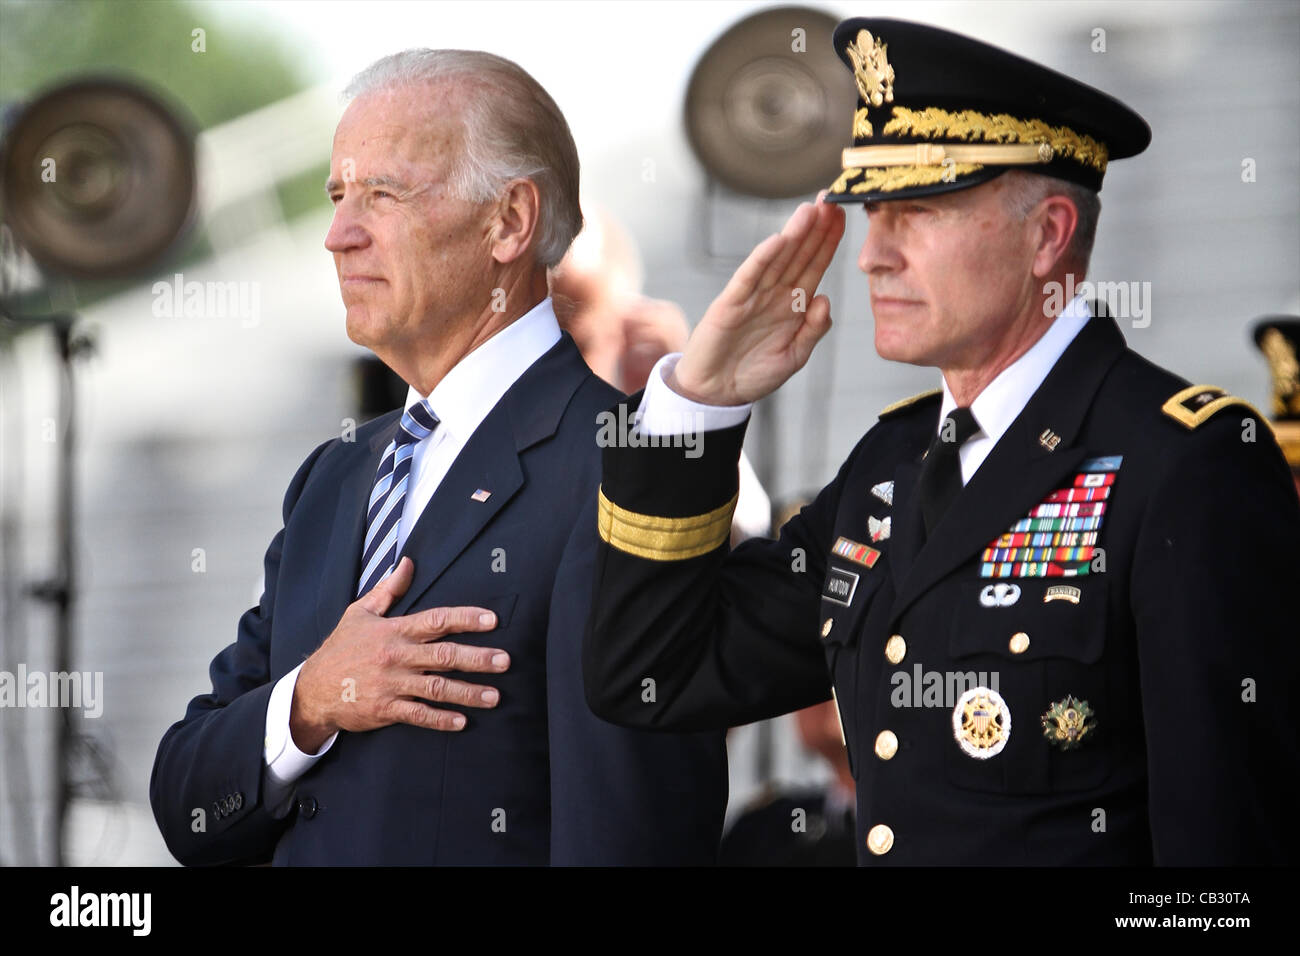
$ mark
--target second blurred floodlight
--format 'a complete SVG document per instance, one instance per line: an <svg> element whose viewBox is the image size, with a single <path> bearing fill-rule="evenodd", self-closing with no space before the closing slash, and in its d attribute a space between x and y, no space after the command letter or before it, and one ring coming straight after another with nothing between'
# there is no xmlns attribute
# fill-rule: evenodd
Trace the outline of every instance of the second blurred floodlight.
<svg viewBox="0 0 1300 956"><path fill-rule="evenodd" d="M730 189L745 195L771 199L788 198L816 192L837 176L841 168L841 150L852 140L844 118L852 115L856 101L853 81L832 50L832 35L838 19L810 7L784 7L761 12L737 23L716 40L696 65L686 94L685 119L692 148L708 172Z"/></svg>

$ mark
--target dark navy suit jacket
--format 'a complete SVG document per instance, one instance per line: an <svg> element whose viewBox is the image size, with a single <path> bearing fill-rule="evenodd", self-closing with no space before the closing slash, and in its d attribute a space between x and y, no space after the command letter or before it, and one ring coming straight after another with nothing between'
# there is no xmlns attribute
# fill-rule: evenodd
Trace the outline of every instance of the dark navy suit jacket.
<svg viewBox="0 0 1300 956"><path fill-rule="evenodd" d="M669 734L627 730L604 722L588 711L581 682L581 643L594 580L598 538L595 508L601 463L596 445L597 418L619 395L591 373L567 334L514 384L473 434L413 528L403 550L414 562L414 580L389 617L438 606L479 605L497 612L497 629L448 639L507 649L513 664L503 676L453 675L499 687L502 701L492 710L467 709L467 727L453 734L400 724L364 733L341 733L331 749L298 781L294 808L287 818L275 819L262 800L263 742L268 701L274 683L310 655L331 632L355 596L367 501L381 455L396 431L400 409L360 426L352 442L335 439L318 446L295 474L283 502L284 525L265 555L265 590L259 605L241 616L236 641L216 656L210 667L212 692L195 698L160 743L151 781L152 808L170 851L186 865L272 861L277 864L701 864L715 861L728 787L722 734ZM486 501L471 500L478 489L492 492Z"/></svg>

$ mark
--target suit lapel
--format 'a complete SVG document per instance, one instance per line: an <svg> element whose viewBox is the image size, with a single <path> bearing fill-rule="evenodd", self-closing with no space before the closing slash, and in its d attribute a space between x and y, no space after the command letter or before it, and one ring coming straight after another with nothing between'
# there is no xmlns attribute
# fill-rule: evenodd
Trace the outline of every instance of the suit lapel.
<svg viewBox="0 0 1300 956"><path fill-rule="evenodd" d="M897 620L913 602L954 569L966 563L1046 496L1090 451L1077 440L1088 408L1106 373L1124 349L1124 340L1113 319L1094 315L1068 347L1019 416L1007 430L903 572L892 615ZM920 465L908 465L906 528L912 542L919 540L919 501L915 491ZM1060 438L1052 451L1041 439L1047 429Z"/></svg>
<svg viewBox="0 0 1300 956"><path fill-rule="evenodd" d="M515 447L509 416L500 414L499 407L480 424L460 453L416 522L402 548L401 555L410 556L415 564L413 580L406 593L393 604L388 616L402 616L479 534L524 484L524 476ZM477 501L470 497L481 489L491 493L486 501Z"/></svg>
<svg viewBox="0 0 1300 956"><path fill-rule="evenodd" d="M459 557L527 483L520 456L529 447L553 435L574 392L591 373L567 333L518 379L474 432L422 512L400 553L411 556L415 564L414 578L407 591L388 612L389 617L407 614L445 571ZM480 489L491 493L484 502L472 498Z"/></svg>

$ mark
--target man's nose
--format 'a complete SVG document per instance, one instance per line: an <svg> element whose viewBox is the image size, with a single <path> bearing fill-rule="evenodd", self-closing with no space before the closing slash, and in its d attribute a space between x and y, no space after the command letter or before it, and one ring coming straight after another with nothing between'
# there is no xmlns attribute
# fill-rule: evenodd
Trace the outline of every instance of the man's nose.
<svg viewBox="0 0 1300 956"><path fill-rule="evenodd" d="M857 264L859 268L864 274L871 275L876 273L897 271L902 267L903 259L900 253L895 225L891 217L881 211L873 214L868 223L867 234L860 251Z"/></svg>
<svg viewBox="0 0 1300 956"><path fill-rule="evenodd" d="M343 252L364 245L369 237L358 221L350 203L345 197L335 205L333 218L324 243L326 249L333 253Z"/></svg>

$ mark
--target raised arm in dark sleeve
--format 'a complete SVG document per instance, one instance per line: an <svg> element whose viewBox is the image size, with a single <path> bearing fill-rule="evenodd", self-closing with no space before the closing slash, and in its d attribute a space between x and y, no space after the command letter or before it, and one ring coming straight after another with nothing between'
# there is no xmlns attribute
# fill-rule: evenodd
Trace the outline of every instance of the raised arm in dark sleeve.
<svg viewBox="0 0 1300 956"><path fill-rule="evenodd" d="M596 500L590 495L567 546L556 579L547 639L548 729L550 744L551 864L556 865L618 866L623 865L715 865L726 807L728 785L725 735L721 730L686 733L659 733L621 727L599 719L587 705L582 688L582 640L599 544L596 529ZM595 466L587 488L596 486Z"/></svg>
<svg viewBox="0 0 1300 956"><path fill-rule="evenodd" d="M739 488L737 465L746 425L703 433L698 458L681 447L606 447L598 506L599 548L594 599L584 650L584 670L588 703L603 718L628 726L680 730L734 726L796 710L830 698L831 688L824 652L817 639L820 592L842 475L782 528L779 540L751 539L728 552L729 530ZM639 395L628 400L634 409Z"/></svg>

